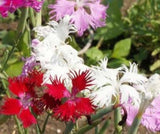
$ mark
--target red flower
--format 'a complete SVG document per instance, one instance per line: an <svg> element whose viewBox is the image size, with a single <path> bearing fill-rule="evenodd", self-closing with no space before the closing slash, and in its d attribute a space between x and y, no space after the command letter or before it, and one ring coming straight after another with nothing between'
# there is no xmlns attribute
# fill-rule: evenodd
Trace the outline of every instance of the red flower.
<svg viewBox="0 0 160 134"><path fill-rule="evenodd" d="M77 72L71 72L69 75L70 79L71 77L72 85L72 90L70 93L67 89L64 84L64 80L62 81L61 81L56 78L53 81L52 79L52 84L47 84L47 88L46 92L51 96L56 99L63 99L63 102L65 99L63 98L66 98L66 101L61 105L56 108L53 109L54 113L54 116L66 121L72 121L74 122L75 120L83 115L89 115L93 113L94 111L95 106L94 106L89 98L79 97L77 97L77 94L81 91L85 89L88 89L92 84L90 83L94 80L91 79L90 72L91 71L87 70L80 73L80 70L77 74Z"/></svg>
<svg viewBox="0 0 160 134"><path fill-rule="evenodd" d="M60 82L62 81L58 80L57 76L54 80L51 80L52 84L46 84L46 85L48 89L47 91L46 89L46 93L47 93L51 96L55 98L56 100L59 99L60 100L65 97L69 97L70 95L69 91L68 91L64 85L64 81Z"/></svg>
<svg viewBox="0 0 160 134"><path fill-rule="evenodd" d="M33 104L32 108L35 114L36 113L38 115L42 113L44 111L48 109L52 109L57 107L61 104L60 100L56 100L51 96L46 93L42 96L42 97L37 99L33 101L34 105Z"/></svg>
<svg viewBox="0 0 160 134"><path fill-rule="evenodd" d="M12 93L17 96L16 99L12 98L7 98L4 103L4 104L1 108L0 112L1 114L10 115L17 115L17 116L22 122L24 127L28 127L31 125L36 123L36 119L35 118L30 111L30 109L29 108L34 106L33 101L36 96L34 89L36 87L41 85L42 80L39 80L43 78L37 78L38 76L42 76L42 74L37 72L33 72L27 77L19 77L9 78L9 88Z"/></svg>

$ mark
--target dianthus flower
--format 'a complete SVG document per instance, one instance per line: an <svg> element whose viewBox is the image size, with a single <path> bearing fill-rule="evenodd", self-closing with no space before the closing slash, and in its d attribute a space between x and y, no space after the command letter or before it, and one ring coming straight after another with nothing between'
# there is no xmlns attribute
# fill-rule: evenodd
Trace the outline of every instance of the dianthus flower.
<svg viewBox="0 0 160 134"><path fill-rule="evenodd" d="M104 26L105 24L106 15L106 11L107 7L101 4L100 5L101 0L57 0L55 5L49 5L50 10L51 9L50 13L51 17L51 19L56 18L54 19L59 20L66 15L70 15L72 19L71 18L71 23L73 23L76 27L78 29L78 33L81 37L82 36L85 30L89 28L89 26L90 26L95 29L95 28Z"/></svg>
<svg viewBox="0 0 160 134"><path fill-rule="evenodd" d="M94 106L89 98L79 97L78 98L78 93L83 90L87 88L92 85L92 83L91 85L92 80L90 76L90 73L88 70L81 72L78 73L76 72L70 72L69 76L71 80L72 84L72 88L70 93L69 91L64 84L64 80L60 81L62 80L55 78L54 80L50 80L52 81L52 84L46 84L47 88L46 93L48 94L57 100L66 100L65 102L56 108L53 109L54 115L55 116L65 121L72 121L74 122L75 120L83 115L85 116L88 115L92 114L94 111L95 106Z"/></svg>
<svg viewBox="0 0 160 134"><path fill-rule="evenodd" d="M146 109L142 116L141 123L144 126L149 130L153 132L157 132L160 131L160 96L158 97L156 97L153 101ZM134 106L130 103L128 103L124 105L127 111L127 118L126 122L128 126L131 126L133 122L133 121L136 116L138 112L139 108Z"/></svg>
<svg viewBox="0 0 160 134"><path fill-rule="evenodd" d="M33 124L36 124L36 120L34 116L32 114L30 110L30 108L34 106L34 105L33 101L36 96L35 89L35 87L40 87L43 80L43 74L34 70L34 71L29 74L28 77L19 77L9 78L9 90L16 96L18 97L14 98L6 98L5 103L4 101L4 105L1 106L0 114L11 115L17 115L17 117L21 120L23 125L25 128L28 127Z"/></svg>
<svg viewBox="0 0 160 134"><path fill-rule="evenodd" d="M8 14L8 12L12 13L17 9L23 7L30 7L36 10L37 12L40 11L41 8L43 3L43 0L42 1L32 0L1 0L0 5L0 15L1 13L2 17L6 17Z"/></svg>
<svg viewBox="0 0 160 134"><path fill-rule="evenodd" d="M36 60L40 63L41 68L46 70L46 71L44 75L44 83L48 82L51 75L54 78L56 75L59 79L61 77L62 79L67 78L68 78L67 72L68 74L70 70L77 70L81 69L82 70L86 70L87 68L88 67L83 64L83 59L78 56L78 52L72 47L65 42L68 37L69 39L69 34L72 33L76 32L76 29L73 24L69 24L70 18L69 16L66 16L58 23L54 21L49 22L49 25L45 26L41 26L37 27L34 29L37 34L37 38L32 42L34 42L32 46L33 48L33 52L35 55Z"/></svg>
<svg viewBox="0 0 160 134"><path fill-rule="evenodd" d="M131 125L133 121L136 116L137 115L142 114L141 124L145 126L148 129L154 132L160 131L160 95L160 75L156 74L152 75L145 83L138 85L135 86L139 92L141 98L141 102L139 106L133 106L131 102L129 102L126 104L123 105L126 107L128 113L127 120L127 124L130 125Z"/></svg>
<svg viewBox="0 0 160 134"><path fill-rule="evenodd" d="M104 105L108 106L114 104L117 100L117 98L120 98L121 105L122 104L128 101L129 98L133 98L132 99L135 105L138 105L140 102L140 98L138 92L132 85L132 84L136 84L145 82L148 79L142 75L137 73L137 66L135 63L131 64L129 70L125 65L120 68L115 69L111 69L106 67L107 63L107 59L105 59L100 62L100 66L97 66L92 68L93 72L93 77L95 80L95 88L96 90L92 92L91 97L93 97L94 104L95 104L100 107L103 107Z"/></svg>

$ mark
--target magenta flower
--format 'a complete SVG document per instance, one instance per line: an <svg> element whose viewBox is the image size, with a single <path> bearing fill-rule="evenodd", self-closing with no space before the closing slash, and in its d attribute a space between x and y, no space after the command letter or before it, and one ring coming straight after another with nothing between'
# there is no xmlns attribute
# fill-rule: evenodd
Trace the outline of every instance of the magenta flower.
<svg viewBox="0 0 160 134"><path fill-rule="evenodd" d="M0 3L0 15L1 13L2 17L6 17L8 14L8 12L13 13L17 8L26 7L30 7L36 10L37 12L40 11L41 8L44 0L40 1L34 0L1 0Z"/></svg>
<svg viewBox="0 0 160 134"><path fill-rule="evenodd" d="M61 20L60 19L62 18L66 15L70 15L71 17L71 23L75 24L78 30L78 34L81 36L82 36L85 30L89 28L89 26L90 26L95 29L98 27L101 27L105 25L106 13L107 6L100 4L100 0L71 0L57 0L56 4L52 5L49 6L49 8L53 10L50 11L51 19Z"/></svg>
<svg viewBox="0 0 160 134"><path fill-rule="evenodd" d="M156 98L155 98L151 104L145 111L143 115L141 120L141 124L151 131L155 132L160 131L160 96ZM135 117L138 112L138 108L137 108L130 104L126 104L124 105L127 111L127 125L129 125L129 127L132 123Z"/></svg>

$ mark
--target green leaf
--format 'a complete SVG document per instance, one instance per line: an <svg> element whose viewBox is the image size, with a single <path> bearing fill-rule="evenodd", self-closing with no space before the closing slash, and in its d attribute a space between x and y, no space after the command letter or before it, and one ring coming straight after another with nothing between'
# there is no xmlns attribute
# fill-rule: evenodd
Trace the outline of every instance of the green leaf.
<svg viewBox="0 0 160 134"><path fill-rule="evenodd" d="M30 56L30 32L27 30L26 29L22 36L18 44L18 49L23 52L24 57L26 57Z"/></svg>
<svg viewBox="0 0 160 134"><path fill-rule="evenodd" d="M98 40L103 37L105 41L106 40L112 39L122 34L124 30L123 27L123 22L121 18L121 8L123 4L123 0L110 0L108 5L109 5L107 12L108 18L107 16L106 22L106 26L101 28L97 29L95 36L95 39Z"/></svg>
<svg viewBox="0 0 160 134"><path fill-rule="evenodd" d="M125 39L120 41L115 44L112 56L113 58L117 58L129 56L128 55L130 51L131 45L131 39L129 38L127 39Z"/></svg>
<svg viewBox="0 0 160 134"><path fill-rule="evenodd" d="M104 57L103 52L102 54L102 50L101 52L97 47L93 47L89 49L86 53L86 54L90 59L98 61Z"/></svg>
<svg viewBox="0 0 160 134"><path fill-rule="evenodd" d="M124 58L119 58L121 59L113 59L109 61L108 66L112 68L116 68L122 66L120 65L124 64L128 66L129 66L129 61Z"/></svg>
<svg viewBox="0 0 160 134"><path fill-rule="evenodd" d="M16 32L14 31L10 31L6 34L5 34L2 40L2 44L7 44L11 45L15 44L16 34Z"/></svg>
<svg viewBox="0 0 160 134"><path fill-rule="evenodd" d="M160 60L158 60L154 62L150 67L150 71L153 71L159 68L160 68Z"/></svg>
<svg viewBox="0 0 160 134"><path fill-rule="evenodd" d="M11 77L20 75L21 71L22 73L23 62L17 62L11 65L6 69L6 73L10 76L11 76Z"/></svg>

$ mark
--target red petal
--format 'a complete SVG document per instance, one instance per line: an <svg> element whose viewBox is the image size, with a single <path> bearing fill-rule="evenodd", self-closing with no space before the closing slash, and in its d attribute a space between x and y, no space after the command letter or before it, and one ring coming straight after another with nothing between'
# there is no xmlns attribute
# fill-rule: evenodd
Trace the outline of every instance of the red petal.
<svg viewBox="0 0 160 134"><path fill-rule="evenodd" d="M90 78L92 77L90 76L91 72L89 70L85 70L87 71L84 71L80 73L80 70L77 74L77 72L71 72L71 74L69 74L69 75L72 80L72 86L73 84L72 91L72 95L75 95L82 90L86 89L93 84L90 83L94 80Z"/></svg>
<svg viewBox="0 0 160 134"><path fill-rule="evenodd" d="M0 113L7 115L16 115L20 112L21 106L20 102L16 99L8 98L5 102L3 106L1 108Z"/></svg>
<svg viewBox="0 0 160 134"><path fill-rule="evenodd" d="M68 91L64 85L64 82L62 82L56 78L52 81L52 84L46 84L46 85L48 89L46 91L48 94L56 99L60 99L59 100L65 97L69 97L70 95L69 91Z"/></svg>
<svg viewBox="0 0 160 134"><path fill-rule="evenodd" d="M68 101L66 102L62 105L56 109L55 109L54 113L55 111L54 116L55 116L65 121L72 121L70 120L75 121L76 118L78 118L78 116L76 112L76 105L74 101Z"/></svg>
<svg viewBox="0 0 160 134"><path fill-rule="evenodd" d="M12 92L13 93L18 96L21 94L22 94L28 90L25 84L23 79L22 78L14 77L15 78L10 78L8 79L9 83L9 88Z"/></svg>
<svg viewBox="0 0 160 134"><path fill-rule="evenodd" d="M21 120L24 127L25 128L26 128L32 125L32 124L36 124L37 122L34 116L33 116L29 110L30 109L23 109L19 115L18 118Z"/></svg>
<svg viewBox="0 0 160 134"><path fill-rule="evenodd" d="M95 106L94 106L89 98L76 98L75 102L76 100L76 108L79 114L84 115L89 115L93 113L94 113L95 109Z"/></svg>

